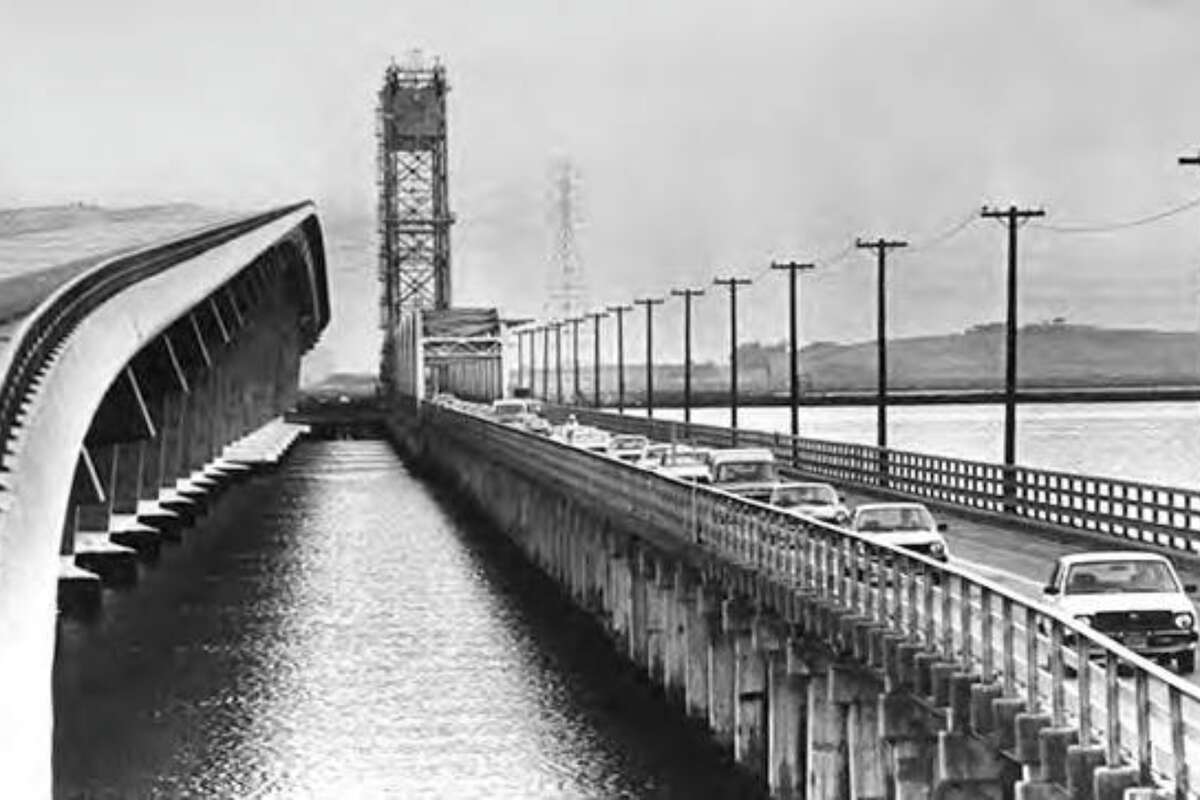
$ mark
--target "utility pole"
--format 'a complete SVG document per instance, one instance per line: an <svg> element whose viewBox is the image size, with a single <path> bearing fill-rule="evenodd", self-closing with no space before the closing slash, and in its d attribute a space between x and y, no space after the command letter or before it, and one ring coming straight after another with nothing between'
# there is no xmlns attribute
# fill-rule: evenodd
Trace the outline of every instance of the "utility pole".
<svg viewBox="0 0 1200 800"><path fill-rule="evenodd" d="M580 372L579 349L579 324L584 321L584 317L574 317L567 321L572 325L573 332L572 350L573 352L573 391L572 404L578 403L580 394L579 387Z"/></svg>
<svg viewBox="0 0 1200 800"><path fill-rule="evenodd" d="M737 287L741 285L750 285L750 279L732 277L723 279L719 278L714 279L714 285L722 285L728 287L730 300L730 326L731 338L730 361L730 412L731 416L732 444L736 446L738 435L738 381L737 358Z"/></svg>
<svg viewBox="0 0 1200 800"><path fill-rule="evenodd" d="M524 382L524 331L516 330L517 352L518 369L517 386L523 386Z"/></svg>
<svg viewBox="0 0 1200 800"><path fill-rule="evenodd" d="M1195 167L1200 166L1200 149L1195 156L1180 156L1178 159L1178 165L1185 166Z"/></svg>
<svg viewBox="0 0 1200 800"><path fill-rule="evenodd" d="M587 316L593 320L594 327L593 348L593 407L598 409L600 406L600 374L601 370L600 341L600 323L601 319L608 315L604 312L590 312Z"/></svg>
<svg viewBox="0 0 1200 800"><path fill-rule="evenodd" d="M652 315L653 307L664 302L662 298L640 298L633 301L636 305L641 305L645 308L646 314L646 401L647 419L653 419L653 400L653 334Z"/></svg>
<svg viewBox="0 0 1200 800"><path fill-rule="evenodd" d="M625 390L624 355L624 338L623 334L624 326L623 319L626 311L632 310L632 306L625 305L607 306L608 311L616 313L617 317L617 350L618 372L618 413L624 413Z"/></svg>
<svg viewBox="0 0 1200 800"><path fill-rule="evenodd" d="M538 394L538 381L535 377L538 372L538 327L534 326L529 326L529 397L536 397Z"/></svg>
<svg viewBox="0 0 1200 800"><path fill-rule="evenodd" d="M991 209L985 206L981 211L981 217L1003 220L1008 230L1007 289L1005 389L1004 456L1004 508L1011 513L1015 511L1016 492L1015 475L1016 447L1016 385L1017 363L1017 291L1018 227L1027 219L1046 216L1043 209L1020 209L1011 205L1006 209Z"/></svg>
<svg viewBox="0 0 1200 800"><path fill-rule="evenodd" d="M691 421L691 392L692 340L691 336L692 326L692 298L704 295L704 290L687 288L685 289L671 289L671 295L684 298L684 384L683 405L685 432Z"/></svg>
<svg viewBox="0 0 1200 800"><path fill-rule="evenodd" d="M860 238L855 241L855 247L862 249L874 249L877 253L877 365L878 369L877 386L877 446L880 451L880 475L882 480L886 481L887 464L885 451L887 447L887 360L886 337L886 255L889 250L906 247L908 243L900 240L887 240L881 237L871 242Z"/></svg>
<svg viewBox="0 0 1200 800"><path fill-rule="evenodd" d="M555 367L556 381L556 404L563 405L563 398L562 347L561 334L564 321L555 321L553 324L555 335L555 359L556 363Z"/></svg>
<svg viewBox="0 0 1200 800"><path fill-rule="evenodd" d="M778 270L787 270L789 274L789 308L790 394L792 453L793 466L797 458L797 441L799 434L798 412L799 392L798 331L798 285L797 276L799 272L815 269L815 264L793 262L779 263L773 262L770 268Z"/></svg>
<svg viewBox="0 0 1200 800"><path fill-rule="evenodd" d="M550 322L540 327L543 334L543 362L542 385L542 400L549 403L549 359L550 337Z"/></svg>

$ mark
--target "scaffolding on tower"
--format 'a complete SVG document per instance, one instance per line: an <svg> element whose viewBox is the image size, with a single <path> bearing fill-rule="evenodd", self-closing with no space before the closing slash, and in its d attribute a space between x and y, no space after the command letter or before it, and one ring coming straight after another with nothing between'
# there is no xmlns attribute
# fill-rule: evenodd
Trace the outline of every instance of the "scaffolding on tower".
<svg viewBox="0 0 1200 800"><path fill-rule="evenodd" d="M390 385L396 332L405 313L419 309L448 309L451 301L449 231L453 221L448 200L446 94L448 90L444 67L438 63L427 64L417 54L403 65L390 64L385 71L376 113L378 192L380 323L384 336L380 375L385 387Z"/></svg>

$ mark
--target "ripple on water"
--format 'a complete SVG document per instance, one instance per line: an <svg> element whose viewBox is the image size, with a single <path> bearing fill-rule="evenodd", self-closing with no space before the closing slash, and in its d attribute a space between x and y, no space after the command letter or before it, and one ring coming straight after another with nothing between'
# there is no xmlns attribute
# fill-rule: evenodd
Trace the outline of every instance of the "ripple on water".
<svg viewBox="0 0 1200 800"><path fill-rule="evenodd" d="M56 792L57 796L327 798L592 798L725 797L731 779L640 689L612 676L613 659L585 646L596 641L577 632L578 621L537 589L528 569L497 566L509 557L410 475L384 442L303 442L282 471L229 494L213 516L134 591L107 598L106 622L95 628L62 627L56 677Z"/></svg>

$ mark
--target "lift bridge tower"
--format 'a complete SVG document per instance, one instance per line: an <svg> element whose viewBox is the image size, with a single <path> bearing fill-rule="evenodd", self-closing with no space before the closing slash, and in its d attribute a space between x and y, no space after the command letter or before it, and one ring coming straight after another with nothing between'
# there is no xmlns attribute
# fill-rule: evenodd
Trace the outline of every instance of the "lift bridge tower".
<svg viewBox="0 0 1200 800"><path fill-rule="evenodd" d="M384 335L380 374L385 387L390 385L396 332L405 313L414 310L442 310L450 307L451 297L449 231L453 221L448 200L447 137L446 95L448 90L444 66L435 61L429 65L416 53L402 67L394 62L386 68L377 106L379 263L380 297L380 322Z"/></svg>

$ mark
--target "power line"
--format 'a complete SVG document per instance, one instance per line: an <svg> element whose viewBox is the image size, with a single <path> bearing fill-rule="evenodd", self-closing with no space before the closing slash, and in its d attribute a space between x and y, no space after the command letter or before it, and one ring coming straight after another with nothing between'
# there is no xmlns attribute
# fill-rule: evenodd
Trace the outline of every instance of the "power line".
<svg viewBox="0 0 1200 800"><path fill-rule="evenodd" d="M1139 227L1171 217L1200 206L1200 195L1190 200L1162 211L1143 217L1126 221L1102 224L1058 225L1039 223L1030 223L1032 227L1063 234L1084 233L1102 233Z"/></svg>
<svg viewBox="0 0 1200 800"><path fill-rule="evenodd" d="M929 250L937 247L955 237L979 218L976 211L972 211L965 218L939 233L932 236L928 239L914 244L909 248L909 252Z"/></svg>

